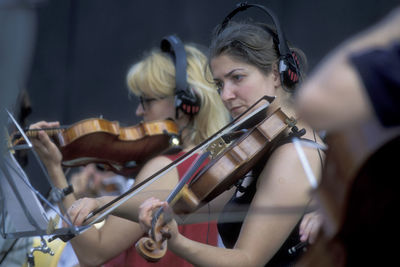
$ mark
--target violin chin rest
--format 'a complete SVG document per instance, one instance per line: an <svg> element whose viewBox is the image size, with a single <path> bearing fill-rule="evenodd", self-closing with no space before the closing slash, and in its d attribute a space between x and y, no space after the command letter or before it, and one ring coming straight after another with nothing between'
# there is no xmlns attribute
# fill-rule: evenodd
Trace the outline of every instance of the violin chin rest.
<svg viewBox="0 0 400 267"><path fill-rule="evenodd" d="M150 262L156 262L160 260L166 253L167 249L166 240L160 244L161 243L156 242L150 238L148 237L143 237L136 243L135 247L137 252L145 259Z"/></svg>

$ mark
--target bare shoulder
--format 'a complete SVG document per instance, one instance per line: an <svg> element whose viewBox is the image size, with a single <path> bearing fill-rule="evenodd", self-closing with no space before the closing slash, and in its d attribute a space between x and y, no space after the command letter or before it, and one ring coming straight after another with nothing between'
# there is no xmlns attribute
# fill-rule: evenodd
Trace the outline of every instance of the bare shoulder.
<svg viewBox="0 0 400 267"><path fill-rule="evenodd" d="M293 143L289 142L281 145L274 149L274 150L270 156L264 168L264 169L271 170L276 170L274 169L283 170L289 168L297 159L298 158L295 147Z"/></svg>
<svg viewBox="0 0 400 267"><path fill-rule="evenodd" d="M142 171L148 169L152 170L152 172L153 172L158 169L160 169L166 166L171 163L172 163L172 160L165 156L160 155L151 159L145 163L141 170Z"/></svg>
<svg viewBox="0 0 400 267"><path fill-rule="evenodd" d="M151 176L155 173L157 172L171 163L172 163L172 160L171 160L165 156L160 155L153 158L147 162L145 164L142 168L138 174L135 179L135 184L144 180ZM175 185L179 180L178 173L175 167L158 179L161 181L156 184L162 184Z"/></svg>
<svg viewBox="0 0 400 267"><path fill-rule="evenodd" d="M258 183L260 183L264 180L270 180L266 183L271 183L273 181L278 181L281 183L286 182L298 185L302 183L305 187L304 181L308 181L300 157L299 152L296 148L293 142L288 142L276 148L271 155L264 168ZM318 176L321 166L322 168L323 153L312 147L301 145L302 152L311 168L313 171L314 175ZM306 134L303 138L315 141L320 144L322 144L322 140L317 136L314 138L312 131Z"/></svg>

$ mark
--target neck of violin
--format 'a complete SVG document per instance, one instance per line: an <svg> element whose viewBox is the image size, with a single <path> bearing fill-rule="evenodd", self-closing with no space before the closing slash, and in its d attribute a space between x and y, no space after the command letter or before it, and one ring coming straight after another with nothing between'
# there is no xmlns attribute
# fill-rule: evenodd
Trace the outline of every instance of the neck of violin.
<svg viewBox="0 0 400 267"><path fill-rule="evenodd" d="M59 127L61 128L52 128L34 129L29 129L24 133L29 137L37 137L40 130L41 131L45 131L49 136L53 136L63 131L64 129L64 127Z"/></svg>
<svg viewBox="0 0 400 267"><path fill-rule="evenodd" d="M34 137L34 138L38 136L39 131L44 131L50 136L54 136L63 131L64 127L62 128L56 128L36 129L28 129L24 131L24 134L28 137ZM17 132L12 135L12 142L13 146L19 145L19 144L24 142L25 139L21 133Z"/></svg>
<svg viewBox="0 0 400 267"><path fill-rule="evenodd" d="M209 156L211 152L206 152L200 155L199 155L195 161L187 171L183 177L173 190L169 195L166 200L169 204L172 204L177 201L177 197L191 177L193 177L196 172ZM154 215L152 221L152 228L153 230L160 216L163 212L163 208L161 208L157 210L157 211Z"/></svg>

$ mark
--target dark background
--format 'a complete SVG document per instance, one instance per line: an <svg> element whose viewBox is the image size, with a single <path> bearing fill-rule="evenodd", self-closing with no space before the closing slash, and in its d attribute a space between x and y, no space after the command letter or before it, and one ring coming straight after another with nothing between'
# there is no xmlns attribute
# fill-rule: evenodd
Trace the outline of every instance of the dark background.
<svg viewBox="0 0 400 267"><path fill-rule="evenodd" d="M117 120L129 126L139 121L135 116L136 103L128 100L125 76L129 67L142 56L142 53L159 44L161 37L173 33L178 34L184 42L193 42L208 45L211 31L235 6L238 1L198 0L149 0L145 1L125 0L47 0L37 7L37 36L31 74L26 87L31 98L33 113L28 119L31 123L40 120L57 120L64 124L70 124L86 118L101 116L110 120ZM304 50L309 60L310 70L330 50L347 37L365 28L389 12L400 1L388 0L360 0L356 1L346 0L324 1L275 0L252 2L262 4L274 11L280 20L288 40ZM251 16L255 19L271 22L260 10L252 8L235 17Z"/></svg>
<svg viewBox="0 0 400 267"><path fill-rule="evenodd" d="M102 116L106 119L119 121L124 125L134 125L140 120L135 116L136 100L129 100L125 80L125 76L129 67L151 48L158 45L163 36L174 33L179 35L184 42L194 42L208 46L211 31L235 6L238 1L224 0L148 0L144 1L126 0L32 0L33 6L36 13L36 38L33 43L32 59L28 63L30 70L23 88L27 90L31 101L32 113L27 119L28 124L41 120L53 121L57 120L66 125L88 118ZM252 3L262 4L274 11L279 18L287 39L303 50L308 56L310 71L331 50L344 40L377 21L399 4L399 0L337 0L333 1L303 0L252 1ZM272 22L260 10L252 8L234 18L250 16L257 20ZM32 169L27 173L35 173L39 168L27 166Z"/></svg>

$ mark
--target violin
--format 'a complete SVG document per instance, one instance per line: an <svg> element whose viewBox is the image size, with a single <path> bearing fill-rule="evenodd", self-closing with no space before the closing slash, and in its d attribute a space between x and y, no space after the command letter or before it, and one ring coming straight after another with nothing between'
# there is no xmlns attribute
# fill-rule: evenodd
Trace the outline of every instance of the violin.
<svg viewBox="0 0 400 267"><path fill-rule="evenodd" d="M128 176L138 171L146 161L170 147L172 142L178 141L178 126L171 120L165 120L146 122L142 122L134 126L125 127L121 127L117 121L110 121L99 118L93 118L80 121L67 128L35 129L26 130L26 136L31 137L37 136L38 131L43 130L52 138L59 149L63 157L62 164L65 167L75 167L94 163L102 165L106 169L121 175ZM22 137L14 141L14 145L24 141Z"/></svg>
<svg viewBox="0 0 400 267"><path fill-rule="evenodd" d="M398 183L393 175L397 170L397 161L394 155L400 147L399 128L385 129L376 121L369 121L358 127L347 128L337 132L328 134L326 141L328 145L327 156L320 183L314 194L319 203L320 209L325 219L316 241L304 255L297 265L302 267L319 266L335 267L344 266L389 266L393 264L384 264L384 262L392 260L397 251L397 246L388 246L387 238L393 234L397 226L396 210L398 210Z"/></svg>
<svg viewBox="0 0 400 267"><path fill-rule="evenodd" d="M254 127L239 131L239 136L233 140L229 138L220 138L214 141L208 148L206 153L202 154L195 164L182 179L167 199L175 214L188 214L195 211L228 189L253 168L263 155L271 149L273 144L292 131L298 134L298 130L296 126L296 120L287 116L281 108L277 108L274 110L268 111L269 115ZM160 209L154 214L152 222L152 227L148 237L144 237L137 242L136 247L137 251L146 259L153 262L159 260L165 253L166 247L166 241L168 237L168 230L158 222L162 209ZM204 161L210 155L211 161L192 178L192 174ZM186 184L190 178L190 182Z"/></svg>
<svg viewBox="0 0 400 267"><path fill-rule="evenodd" d="M231 143L227 143L222 138L211 145L208 151L213 159L189 182L186 194L190 194L190 197L181 197L181 201L177 201L173 207L174 212L178 214L188 214L195 211L228 189L253 168L258 161L272 148L272 144L287 134L289 128L297 132L296 124L296 120L287 116L282 109L277 108L264 120L254 127L243 131L242 135Z"/></svg>

